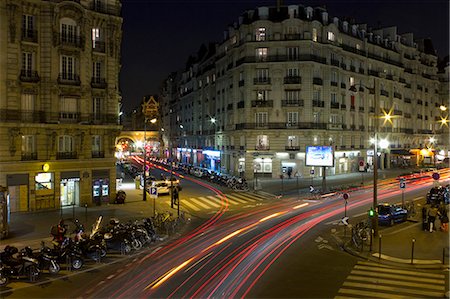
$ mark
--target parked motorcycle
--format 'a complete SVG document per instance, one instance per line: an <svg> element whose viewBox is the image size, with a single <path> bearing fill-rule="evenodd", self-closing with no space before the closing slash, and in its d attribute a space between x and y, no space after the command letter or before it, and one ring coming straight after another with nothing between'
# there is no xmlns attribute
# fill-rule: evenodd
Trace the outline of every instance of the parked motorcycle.
<svg viewBox="0 0 450 299"><path fill-rule="evenodd" d="M54 256L55 256L58 263L63 264L68 264L72 269L77 270L81 269L84 263L84 261L82 257L83 253L81 252L80 248L76 246L75 242L70 238L66 238L62 243L53 242L53 249L46 246L44 242L41 243L41 250L49 252Z"/></svg>
<svg viewBox="0 0 450 299"><path fill-rule="evenodd" d="M106 256L107 250L106 244L103 240L96 237L100 228L100 224L102 220L102 216L100 216L94 224L92 231L90 235L86 234L84 227L76 218L75 223L76 228L75 231L74 244L75 248L81 252L84 256L95 261L98 261Z"/></svg>
<svg viewBox="0 0 450 299"><path fill-rule="evenodd" d="M30 257L23 254L22 251L20 254L16 247L8 245L0 255L1 267L2 271L0 273L8 278L7 279L3 278L0 281L6 284L10 278L19 279L27 279L31 282L34 282L39 276L40 272L39 265L39 261L35 258Z"/></svg>
<svg viewBox="0 0 450 299"><path fill-rule="evenodd" d="M51 249L43 247L39 252L35 252L28 246L21 250L21 254L25 257L34 258L38 261L38 265L39 269L44 270L48 270L49 273L53 275L58 274L60 270L60 266L58 262L57 263L58 256L54 254L51 250Z"/></svg>

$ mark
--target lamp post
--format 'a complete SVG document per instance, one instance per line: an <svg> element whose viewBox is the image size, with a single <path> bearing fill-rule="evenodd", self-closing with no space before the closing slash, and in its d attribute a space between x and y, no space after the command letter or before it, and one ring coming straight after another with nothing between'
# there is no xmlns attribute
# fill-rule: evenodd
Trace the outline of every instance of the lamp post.
<svg viewBox="0 0 450 299"><path fill-rule="evenodd" d="M377 195L378 167L378 157L377 153L378 135L378 128L379 122L378 124L379 111L377 85L378 81L374 79L374 84L373 88L368 87L362 84L357 84L350 86L349 90L353 92L357 92L356 86L360 86L373 92L374 96L374 111L375 115L374 122L374 135L373 142L374 146L373 161L373 201L372 206L374 213L372 223L373 232L375 236L378 236L378 208L377 210L378 204L377 199L378 193Z"/></svg>
<svg viewBox="0 0 450 299"><path fill-rule="evenodd" d="M143 156L144 154L143 161L144 161L143 166L143 201L145 201L147 200L146 195L147 192L146 187L146 168L147 166L146 161L147 163L146 154L146 143L147 145L146 133L147 127L146 129L146 124L148 120L148 118L144 116L144 133L143 152ZM149 121L153 124L155 124L157 120L156 118L153 118Z"/></svg>

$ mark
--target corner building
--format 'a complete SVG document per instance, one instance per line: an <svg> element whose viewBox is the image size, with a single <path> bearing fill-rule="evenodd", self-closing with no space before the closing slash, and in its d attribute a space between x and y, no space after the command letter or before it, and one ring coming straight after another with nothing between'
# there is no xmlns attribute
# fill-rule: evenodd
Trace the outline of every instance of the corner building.
<svg viewBox="0 0 450 299"><path fill-rule="evenodd" d="M0 2L0 122L0 185L8 187L11 212L53 209L72 205L79 206L99 204L109 202L115 195L116 178L114 153L116 137L121 129L118 116L120 99L118 80L120 68L120 49L122 34L121 4L119 0L5 0Z"/></svg>
<svg viewBox="0 0 450 299"><path fill-rule="evenodd" d="M372 29L368 26L329 16L325 9L291 5L279 7L262 7L245 12L224 34L224 40L213 49L201 48L195 60L191 58L178 83L178 91L164 96L170 104L170 113L163 114L163 118L175 119L171 114L176 113L177 126L171 124L175 131L181 123L184 130L177 132L178 158L193 164L251 178L258 176L279 177L283 172L308 178L314 169L314 176L321 176L324 168L305 166L305 151L307 146L332 146L334 153L334 166L325 168L328 175L359 171L359 164L370 171L375 155L381 168L421 165L433 163L433 158L421 149L442 149L448 157L448 127L436 122L441 102L439 95L440 83L437 76L437 57L430 40L415 40L412 33L399 34L396 27ZM377 156L370 141L376 130L379 140L387 141L386 149L378 147Z"/></svg>

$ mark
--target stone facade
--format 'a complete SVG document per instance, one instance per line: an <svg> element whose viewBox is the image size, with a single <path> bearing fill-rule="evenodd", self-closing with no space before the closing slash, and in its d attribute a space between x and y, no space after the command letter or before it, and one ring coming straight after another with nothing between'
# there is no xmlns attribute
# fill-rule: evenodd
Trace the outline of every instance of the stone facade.
<svg viewBox="0 0 450 299"><path fill-rule="evenodd" d="M120 98L118 81L120 69L120 49L122 34L121 4L119 0L80 0L76 1L6 0L0 3L0 135L3 141L0 145L0 185L7 186L10 196L11 212L61 208L61 204L82 206L107 202L115 197L116 182L115 159L115 140L121 129L118 118Z"/></svg>
<svg viewBox="0 0 450 299"><path fill-rule="evenodd" d="M361 165L370 172L373 161L374 150L370 141L377 132L378 140L388 141L387 148L378 147L379 167L384 168L432 164L433 156L424 157L422 148L443 146L445 130L434 118L440 113L438 108L440 82L437 75L437 58L429 40L415 40L412 33L398 34L396 26L371 30L366 24L358 24L330 17L325 9L291 5L282 7L262 7L244 13L224 34L223 42L212 47L201 47L195 59L190 59L187 68L178 74L177 88L166 88L163 93L163 124L170 128L178 143L179 158L186 162L252 178L256 172L260 176L278 177L297 174L302 177L322 176L325 168L306 165L305 154L307 146L331 146L334 153L333 166L326 168L327 175L359 171ZM217 150L218 154L211 154L210 150ZM203 154L207 149L211 156ZM179 123L184 127L180 132ZM170 87L174 83L170 77Z"/></svg>

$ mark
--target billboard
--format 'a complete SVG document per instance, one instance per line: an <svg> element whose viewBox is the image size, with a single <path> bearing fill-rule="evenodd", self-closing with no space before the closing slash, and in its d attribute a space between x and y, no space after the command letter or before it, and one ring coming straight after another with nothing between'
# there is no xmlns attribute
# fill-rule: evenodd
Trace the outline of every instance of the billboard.
<svg viewBox="0 0 450 299"><path fill-rule="evenodd" d="M334 156L333 147L331 146L307 146L306 149L306 166L327 166L331 167L334 166Z"/></svg>

